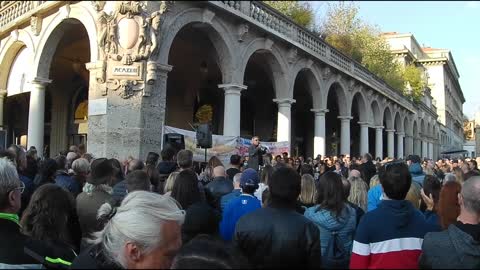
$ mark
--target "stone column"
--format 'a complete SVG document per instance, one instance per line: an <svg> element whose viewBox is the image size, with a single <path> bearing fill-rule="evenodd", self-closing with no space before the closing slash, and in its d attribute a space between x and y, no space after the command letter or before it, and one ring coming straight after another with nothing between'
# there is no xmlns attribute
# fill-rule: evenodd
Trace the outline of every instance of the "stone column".
<svg viewBox="0 0 480 270"><path fill-rule="evenodd" d="M341 120L341 131L340 150L340 154L346 155L350 155L350 139L351 141L350 134L350 120L354 118L350 116L337 116L339 117L337 118Z"/></svg>
<svg viewBox="0 0 480 270"><path fill-rule="evenodd" d="M273 101L277 103L278 105L278 112L277 135L277 142L285 141L289 141L290 143L291 137L290 139L291 129L291 105L296 102L295 101L294 99L274 99Z"/></svg>
<svg viewBox="0 0 480 270"><path fill-rule="evenodd" d="M421 141L419 137L414 137L414 154L420 156L421 156L422 147L421 146Z"/></svg>
<svg viewBox="0 0 480 270"><path fill-rule="evenodd" d="M358 122L358 123L360 126L360 155L362 156L367 153L369 152L369 123L367 122Z"/></svg>
<svg viewBox="0 0 480 270"><path fill-rule="evenodd" d="M391 129L393 130L386 130L387 134L387 153L388 157L393 158L394 158L394 136L395 130Z"/></svg>
<svg viewBox="0 0 480 270"><path fill-rule="evenodd" d="M383 126L375 126L376 133L375 140L375 158L380 157L378 158L383 159Z"/></svg>
<svg viewBox="0 0 480 270"><path fill-rule="evenodd" d="M433 144L432 142L428 142L428 157L429 159L433 159Z"/></svg>
<svg viewBox="0 0 480 270"><path fill-rule="evenodd" d="M314 140L314 157L315 157L319 154L323 156L325 156L325 145L326 141L325 128L325 113L329 112L328 111L327 109L312 109L311 111L315 113L315 119Z"/></svg>
<svg viewBox="0 0 480 270"><path fill-rule="evenodd" d="M28 127L28 137L27 135L28 148L34 146L37 150L39 156L43 156L44 138L44 124L45 102L45 95L46 87L51 81L51 80L35 77L30 83L32 87L30 94L29 110Z"/></svg>
<svg viewBox="0 0 480 270"><path fill-rule="evenodd" d="M0 89L0 130L3 130L4 124L3 114L4 108L4 101L7 94L7 90Z"/></svg>
<svg viewBox="0 0 480 270"><path fill-rule="evenodd" d="M422 159L428 156L428 152L427 154L428 148L427 143L423 138L421 142L422 147L422 151L421 155Z"/></svg>
<svg viewBox="0 0 480 270"><path fill-rule="evenodd" d="M406 135L405 140L405 156L406 156L414 154L413 146L413 137L410 135Z"/></svg>
<svg viewBox="0 0 480 270"><path fill-rule="evenodd" d="M240 127L241 103L241 91L247 89L247 86L234 84L221 84L217 86L223 89L225 93L224 107L224 111L223 136L240 136Z"/></svg>
<svg viewBox="0 0 480 270"><path fill-rule="evenodd" d="M404 144L403 139L405 135L405 133L403 132L397 132L397 158L399 159L404 158Z"/></svg>

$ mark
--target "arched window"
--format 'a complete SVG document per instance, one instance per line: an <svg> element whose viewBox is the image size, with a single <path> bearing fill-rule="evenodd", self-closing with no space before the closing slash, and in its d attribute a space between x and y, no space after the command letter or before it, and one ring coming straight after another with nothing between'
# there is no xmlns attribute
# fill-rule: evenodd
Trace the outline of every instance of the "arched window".
<svg viewBox="0 0 480 270"><path fill-rule="evenodd" d="M28 54L25 46L18 51L18 52L11 66L7 81L7 90L8 96L18 94L24 92L24 86L26 82L26 72L25 63L28 63Z"/></svg>

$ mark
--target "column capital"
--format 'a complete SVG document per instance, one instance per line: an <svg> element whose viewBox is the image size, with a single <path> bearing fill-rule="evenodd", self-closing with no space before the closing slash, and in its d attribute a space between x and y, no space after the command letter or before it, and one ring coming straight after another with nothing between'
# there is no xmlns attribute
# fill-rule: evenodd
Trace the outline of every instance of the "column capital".
<svg viewBox="0 0 480 270"><path fill-rule="evenodd" d="M0 90L0 98L4 98L7 94L7 90L1 89Z"/></svg>
<svg viewBox="0 0 480 270"><path fill-rule="evenodd" d="M389 132L395 133L394 132L396 131L393 129L389 129L384 131Z"/></svg>
<svg viewBox="0 0 480 270"><path fill-rule="evenodd" d="M354 118L351 116L338 116L337 118L342 120L343 121L347 121L347 120L349 121Z"/></svg>
<svg viewBox="0 0 480 270"><path fill-rule="evenodd" d="M226 96L227 95L241 95L241 91L246 90L248 86L236 84L219 84L218 87L224 90Z"/></svg>
<svg viewBox="0 0 480 270"><path fill-rule="evenodd" d="M360 122L362 121L358 122L358 124L362 127L367 126L365 127L370 127L371 125L371 123L369 122Z"/></svg>
<svg viewBox="0 0 480 270"><path fill-rule="evenodd" d="M397 135L405 136L407 134L404 132L397 132Z"/></svg>
<svg viewBox="0 0 480 270"><path fill-rule="evenodd" d="M157 72L160 73L166 74L172 70L173 68L173 66L172 65L155 63L156 64ZM150 62L148 63L153 63L151 62Z"/></svg>
<svg viewBox="0 0 480 270"><path fill-rule="evenodd" d="M384 126L373 126L373 128L378 129L384 129Z"/></svg>
<svg viewBox="0 0 480 270"><path fill-rule="evenodd" d="M311 109L310 111L315 113L316 116L323 116L328 112L330 111L327 109Z"/></svg>
<svg viewBox="0 0 480 270"><path fill-rule="evenodd" d="M52 82L52 80L44 78L36 77L31 80L30 79L30 84L35 85L43 86L44 87Z"/></svg>
<svg viewBox="0 0 480 270"><path fill-rule="evenodd" d="M414 138L414 136L409 134L405 134L405 138Z"/></svg>
<svg viewBox="0 0 480 270"><path fill-rule="evenodd" d="M295 103L297 101L294 99L284 98L286 99L272 99L274 100L272 101L277 103L279 107L291 107L291 104Z"/></svg>

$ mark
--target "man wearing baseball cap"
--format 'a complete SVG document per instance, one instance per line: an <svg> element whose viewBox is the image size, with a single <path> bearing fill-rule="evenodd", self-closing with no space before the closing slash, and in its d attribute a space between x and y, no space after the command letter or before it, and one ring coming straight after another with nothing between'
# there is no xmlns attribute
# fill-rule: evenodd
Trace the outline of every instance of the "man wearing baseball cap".
<svg viewBox="0 0 480 270"><path fill-rule="evenodd" d="M258 189L259 183L259 177L257 172L253 169L249 168L242 173L240 180L240 186L242 190L242 194L238 197L229 202L226 206L224 210L222 220L220 224L220 233L222 237L225 241L231 241L235 228L236 223L242 216L255 210L261 208L261 203L254 195L255 190Z"/></svg>

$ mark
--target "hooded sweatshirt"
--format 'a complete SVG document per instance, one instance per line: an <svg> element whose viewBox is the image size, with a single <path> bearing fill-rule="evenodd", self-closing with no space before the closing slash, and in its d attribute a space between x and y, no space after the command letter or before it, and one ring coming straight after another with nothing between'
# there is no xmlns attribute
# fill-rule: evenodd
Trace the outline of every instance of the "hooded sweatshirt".
<svg viewBox="0 0 480 270"><path fill-rule="evenodd" d="M414 181L420 185L422 187L423 187L423 183L424 181L425 175L421 166L420 163L412 163L409 167L409 171L412 177L412 181Z"/></svg>
<svg viewBox="0 0 480 270"><path fill-rule="evenodd" d="M436 269L472 269L480 266L480 224L475 225L463 224L459 222L455 224L451 224L446 231L436 232L426 234L422 247L422 254L420 258L419 265L420 268ZM466 228L470 229L470 233L465 231Z"/></svg>
<svg viewBox="0 0 480 270"><path fill-rule="evenodd" d="M326 249L331 237L332 231L337 231L339 238L343 244L346 251L351 252L352 248L352 243L356 227L356 213L354 209L346 204L338 218L330 211L325 209L319 208L320 206L317 205L309 208L305 211L304 216L315 224L320 229L320 238L321 254L326 254Z"/></svg>
<svg viewBox="0 0 480 270"><path fill-rule="evenodd" d="M385 269L387 268L418 269L418 259L420 255L423 239L427 232L435 231L437 229L427 222L421 212L414 208L410 202L405 200L382 200L378 208L364 215L357 229L354 242L350 264L350 269Z"/></svg>

